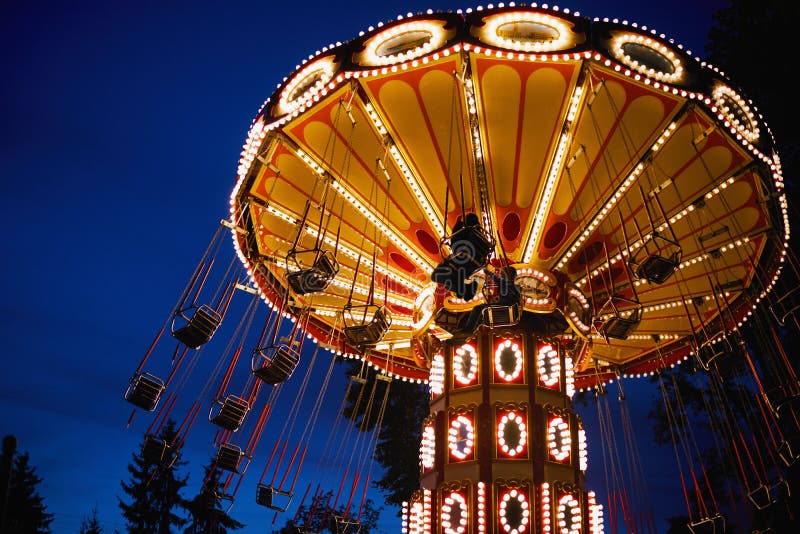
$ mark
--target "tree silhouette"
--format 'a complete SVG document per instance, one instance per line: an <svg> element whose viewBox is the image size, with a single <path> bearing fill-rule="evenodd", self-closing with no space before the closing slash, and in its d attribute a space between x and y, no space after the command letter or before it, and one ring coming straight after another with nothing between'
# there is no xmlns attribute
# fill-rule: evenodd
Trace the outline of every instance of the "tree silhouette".
<svg viewBox="0 0 800 534"><path fill-rule="evenodd" d="M329 532L334 533L342 531L343 527L337 530L335 524L336 518L344 518L345 505L340 505L335 513L326 506L333 498L333 491L322 494L309 506L304 505L299 507L293 518L287 520L285 524L277 533L282 534L296 534L304 532L312 532L316 533ZM357 520L360 526L359 534L368 534L372 532L377 532L377 523L382 507L375 508L372 499L366 499L360 517L351 515L344 520L353 522Z"/></svg>
<svg viewBox="0 0 800 534"><path fill-rule="evenodd" d="M213 457L208 465L204 467L204 481L198 494L192 499L185 503L186 510L190 513L189 524L184 530L184 534L226 534L230 530L238 530L246 526L228 515L227 511L222 507L223 499L223 489L220 480L220 471L215 469L211 474L215 461Z"/></svg>
<svg viewBox="0 0 800 534"><path fill-rule="evenodd" d="M95 507L92 511L92 515L83 519L81 525L80 529L79 534L103 534L103 529L98 520L97 508Z"/></svg>
<svg viewBox="0 0 800 534"><path fill-rule="evenodd" d="M708 61L722 70L743 88L743 92L756 104L758 111L764 114L779 146L783 170L790 195L796 196L798 184L794 178L800 167L800 133L796 127L800 115L790 96L778 81L791 79L795 66L780 53L765 53L764 43L769 43L770 51L791 50L795 47L795 23L800 16L800 4L783 0L729 0L729 5L714 14L715 23L708 32Z"/></svg>
<svg viewBox="0 0 800 534"><path fill-rule="evenodd" d="M2 519L4 528L3 534L37 534L50 532L49 526L53 519L53 514L47 513L42 496L38 493L37 486L41 483L42 479L36 475L35 469L29 465L29 456L27 452L14 456L15 440L12 447L6 447L4 442L3 454L0 460L0 465L12 464L11 470L8 482L8 493L5 505L5 514Z"/></svg>
<svg viewBox="0 0 800 534"><path fill-rule="evenodd" d="M419 462L419 453L423 421L429 412L428 400L429 396L427 385L398 381L394 381L382 425L376 449L375 458L384 469L383 476L374 482L375 486L381 490L385 497L387 503L399 506L405 501L409 501L413 492L419 488L420 467Z"/></svg>
<svg viewBox="0 0 800 534"><path fill-rule="evenodd" d="M388 504L400 505L411 498L412 493L419 487L419 451L423 421L429 412L428 402L429 396L426 385L396 380L391 382L390 391L375 451L375 459L383 469L383 476L372 484L381 490ZM377 419L376 413L367 413L367 403L363 401L373 386L377 372L373 368L362 369L361 363L348 361L349 367L345 370L348 376L361 375L365 382L349 389L344 414L362 431L371 431ZM378 381L375 397L382 398L386 382ZM370 406L371 412L377 412L380 408L377 402Z"/></svg>
<svg viewBox="0 0 800 534"><path fill-rule="evenodd" d="M127 531L131 533L152 534L168 534L173 532L172 527L182 527L187 520L176 514L176 509L185 509L185 501L180 492L186 485L188 476L177 476L177 468L186 464L181 459L181 452L170 447L165 449L165 453L160 460L149 454L145 456L144 451L155 439L151 436L145 436L140 451L132 455L132 460L128 467L131 479L127 482L121 482L122 489L131 498L129 503L118 497L118 504L126 520ZM176 433L174 421L168 420L155 440L159 443L166 444L173 443Z"/></svg>

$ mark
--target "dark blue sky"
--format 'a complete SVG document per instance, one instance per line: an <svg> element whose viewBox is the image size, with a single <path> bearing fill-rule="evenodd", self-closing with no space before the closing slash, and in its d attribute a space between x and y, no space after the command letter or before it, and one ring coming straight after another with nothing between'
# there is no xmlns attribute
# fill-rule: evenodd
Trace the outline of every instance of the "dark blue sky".
<svg viewBox="0 0 800 534"><path fill-rule="evenodd" d="M4 259L0 281L0 340L4 362L0 378L0 433L14 433L44 481L39 489L55 518L53 532L77 532L80 520L96 505L107 532L125 527L115 501L131 455L140 442L144 421L123 428L131 407L121 399L127 380L172 306L221 217L225 217L239 152L252 118L275 87L303 59L329 43L354 38L360 30L410 11L468 8L478 4L387 0L379 2L128 2L4 2L0 8L0 189L0 207L6 230L0 239ZM616 17L656 28L702 57L712 12L724 5L723 0L684 0L665 2L575 0L561 5L589 16ZM273 518L252 502L268 439L264 439L261 457L244 483L231 514L249 525L245 532L264 531ZM195 473L211 453L211 426L196 424L188 452ZM390 509L383 526L387 532L399 532L399 522ZM187 493L198 490L197 474L190 481ZM642 438L650 437L650 427L642 427ZM650 394L643 387L642 402Z"/></svg>

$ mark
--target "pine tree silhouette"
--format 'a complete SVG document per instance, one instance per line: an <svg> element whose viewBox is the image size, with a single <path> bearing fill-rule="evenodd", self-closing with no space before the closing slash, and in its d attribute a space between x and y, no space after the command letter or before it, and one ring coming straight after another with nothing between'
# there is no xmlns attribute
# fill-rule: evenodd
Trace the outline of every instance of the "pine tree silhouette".
<svg viewBox="0 0 800 534"><path fill-rule="evenodd" d="M152 437L146 436L142 444L142 451L132 454L132 460L128 467L131 479L127 482L121 482L122 489L131 499L128 503L118 497L118 504L126 520L127 532L141 534L169 534L173 532L172 527L182 527L187 520L176 513L184 509L187 501L181 496L181 490L186 486L188 476L179 476L176 471L187 462L181 461L181 452L170 447L161 460L155 459L150 455L145 456L144 451ZM168 419L158 436L161 443L172 444L176 433L175 422Z"/></svg>
<svg viewBox="0 0 800 534"><path fill-rule="evenodd" d="M189 525L183 530L184 534L227 534L229 530L237 530L243 528L245 525L230 517L222 505L224 501L222 485L220 479L220 471L215 469L211 474L216 459L211 458L210 463L204 467L204 481L199 493L192 499L186 502L185 507L190 514Z"/></svg>
<svg viewBox="0 0 800 534"><path fill-rule="evenodd" d="M1 465L9 461L9 456L13 458L11 471L8 484L7 502L5 506L5 514L3 518L4 534L37 534L50 532L49 526L53 519L53 514L47 513L43 498L38 492L37 487L43 480L36 475L35 469L29 465L29 456L27 452L14 456L14 451L9 449L0 461Z"/></svg>

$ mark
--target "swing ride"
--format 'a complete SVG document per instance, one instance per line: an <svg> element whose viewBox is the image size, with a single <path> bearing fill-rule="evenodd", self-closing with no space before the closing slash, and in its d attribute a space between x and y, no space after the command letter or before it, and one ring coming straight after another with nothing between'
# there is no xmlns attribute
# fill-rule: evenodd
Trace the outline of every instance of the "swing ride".
<svg viewBox="0 0 800 534"><path fill-rule="evenodd" d="M502 5L465 11L407 14L315 53L284 81L256 114L243 147L226 222L240 265L229 265L212 297L204 295L222 232L218 231L167 322L177 343L163 376L151 368L160 332L133 376L125 398L138 409L157 413L146 436L154 441L176 400L170 384L189 368L223 322L237 288L252 299L220 362L167 449L178 448L206 398L213 398L209 421L218 427L216 466L230 474L222 485L230 498L239 486L280 392L298 371L300 388L258 481L256 503L280 513L289 508L336 358L353 358L378 371L372 388L357 376L349 383L379 414L344 468L338 493L311 493L311 507L326 508L337 532L357 532L376 440L392 379L428 383L431 413L423 422L420 452L420 489L403 509L404 533L599 533L619 515L613 500L605 510L584 482L588 465L586 432L571 399L578 390L602 396L609 383L648 375L659 380L677 454L685 452L688 527L694 534L723 533L725 522L707 475L689 446L691 427L666 371L688 363L704 373L711 403L726 398L722 383L747 374L758 388L750 402L762 416L749 430L725 434L738 454L742 488L756 509L765 509L786 498L789 487L782 474L800 455L800 386L781 340L786 331L799 332L798 264L788 246L789 219L780 161L765 121L728 78L666 37L638 24L586 18L563 8ZM269 310L241 391L229 392L261 298ZM301 408L321 348L335 355L311 409ZM304 341L313 340L313 357L304 352ZM336 424L326 451L336 449Z"/></svg>

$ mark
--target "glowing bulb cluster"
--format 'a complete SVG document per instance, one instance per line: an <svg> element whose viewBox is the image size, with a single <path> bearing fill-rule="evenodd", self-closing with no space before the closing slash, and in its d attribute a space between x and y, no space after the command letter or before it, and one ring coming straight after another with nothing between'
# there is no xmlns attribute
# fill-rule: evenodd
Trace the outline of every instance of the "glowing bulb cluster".
<svg viewBox="0 0 800 534"><path fill-rule="evenodd" d="M387 66L418 58L429 53L445 44L447 36L444 30L442 21L424 20L408 22L394 26L379 33L367 41L360 62L365 65L372 66Z"/></svg>
<svg viewBox="0 0 800 534"><path fill-rule="evenodd" d="M731 123L732 127L751 143L758 141L760 133L753 113L747 103L739 94L729 87L721 84L714 89L712 93L716 106L721 110L724 117L719 117L725 119ZM730 105L736 106L743 116L741 121Z"/></svg>
<svg viewBox="0 0 800 534"><path fill-rule="evenodd" d="M552 459L559 462L564 462L568 460L570 456L571 444L571 439L569 425L563 417L559 416L553 416L548 423L547 438L549 454Z"/></svg>
<svg viewBox="0 0 800 534"><path fill-rule="evenodd" d="M527 442L527 430L523 415L510 411L502 416L498 423L497 432L497 442L501 451L508 456L514 457L520 454L525 450ZM516 443L509 443L506 439L506 434L507 430L512 431L516 436Z"/></svg>
<svg viewBox="0 0 800 534"><path fill-rule="evenodd" d="M332 79L337 67L333 56L328 56L319 59L307 65L289 82L281 93L278 104L279 109L281 113L290 113L298 111L310 101L318 99L320 94L327 83Z"/></svg>
<svg viewBox="0 0 800 534"><path fill-rule="evenodd" d="M433 356L431 366L429 382L430 391L432 396L436 397L442 394L444 389L445 365L444 357L442 353L438 353Z"/></svg>
<svg viewBox="0 0 800 534"><path fill-rule="evenodd" d="M463 534L466 532L469 514L469 511L466 499L460 492L451 491L444 499L441 511L441 525L445 534Z"/></svg>
<svg viewBox="0 0 800 534"><path fill-rule="evenodd" d="M257 155L259 147L266 136L263 117L259 117L251 127L241 153L237 171L237 175L242 178L247 175L251 166Z"/></svg>
<svg viewBox="0 0 800 534"><path fill-rule="evenodd" d="M589 491L587 494L587 499L589 514L589 534L604 534L604 530L603 505L598 503L597 503L595 491Z"/></svg>
<svg viewBox="0 0 800 534"><path fill-rule="evenodd" d="M580 470L585 472L588 467L588 453L586 436L586 432L584 428L579 428L578 431L579 457L579 466Z"/></svg>
<svg viewBox="0 0 800 534"><path fill-rule="evenodd" d="M432 492L428 489L423 489L423 512L424 534L431 534L432 530Z"/></svg>
<svg viewBox="0 0 800 534"><path fill-rule="evenodd" d="M462 414L455 417L451 422L448 435L449 450L452 457L458 460L464 460L472 455L474 444L474 428L472 420L467 416Z"/></svg>
<svg viewBox="0 0 800 534"><path fill-rule="evenodd" d="M453 374L457 383L463 385L470 385L475 383L477 378L478 362L478 357L475 347L469 344L464 344L456 349L453 358Z"/></svg>
<svg viewBox="0 0 800 534"><path fill-rule="evenodd" d="M551 534L552 531L551 526L551 501L549 484L545 482L541 487L541 506L542 528L542 534Z"/></svg>
<svg viewBox="0 0 800 534"><path fill-rule="evenodd" d="M537 364L539 383L544 386L550 388L554 388L558 386L560 379L560 375L561 367L558 352L551 344L545 344L538 349L537 356Z"/></svg>
<svg viewBox="0 0 800 534"><path fill-rule="evenodd" d="M574 365L571 357L565 355L565 393L568 397L572 397L575 392L574 382L575 384L574 373Z"/></svg>
<svg viewBox="0 0 800 534"><path fill-rule="evenodd" d="M409 534L425 534L425 524L423 503L419 502L413 502L407 509L406 521L403 524L403 531Z"/></svg>
<svg viewBox="0 0 800 534"><path fill-rule="evenodd" d="M508 534L520 534L526 531L529 523L530 517L529 503L526 495L516 489L513 489L503 494L500 500L499 509L499 520L502 531ZM509 521L508 510L513 504L520 507L521 511L517 525L512 525Z"/></svg>
<svg viewBox="0 0 800 534"><path fill-rule="evenodd" d="M544 14L519 11L520 12L510 12L489 16L484 19L484 25L479 34L480 39L488 44L521 52L547 52L565 49L573 45L575 40L570 25L563 19ZM514 31L521 27L533 27L536 31L530 31L530 36L509 35L509 27Z"/></svg>
<svg viewBox="0 0 800 534"><path fill-rule="evenodd" d="M477 508L478 534L486 534L486 490L484 482L478 482L477 487L477 499L478 503Z"/></svg>
<svg viewBox="0 0 800 534"><path fill-rule="evenodd" d="M665 83L680 83L684 75L684 70L682 62L675 52L659 42L649 37L633 33L623 33L614 37L611 41L611 51L618 60L637 72ZM643 48L663 62L671 64L671 72L656 69L637 60L626 52L625 45L632 44L638 48Z"/></svg>
<svg viewBox="0 0 800 534"><path fill-rule="evenodd" d="M559 498L557 514L558 524L558 530L559 534L580 534L582 518L580 503L573 494L569 493L563 495Z"/></svg>
<svg viewBox="0 0 800 534"><path fill-rule="evenodd" d="M495 369L499 377L506 382L512 382L516 380L521 376L523 367L523 356L522 351L518 344L507 339L499 343L495 351L494 359ZM513 358L513 368L508 372L506 364L509 358Z"/></svg>
<svg viewBox="0 0 800 534"><path fill-rule="evenodd" d="M423 470L429 470L433 468L435 455L435 431L433 425L426 425L423 429L420 450L420 460Z"/></svg>

